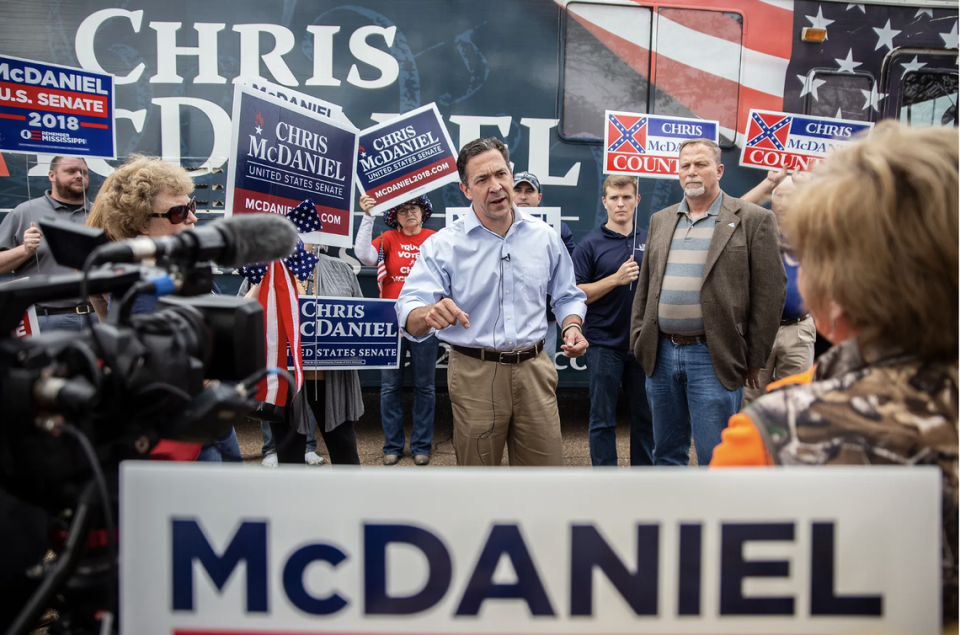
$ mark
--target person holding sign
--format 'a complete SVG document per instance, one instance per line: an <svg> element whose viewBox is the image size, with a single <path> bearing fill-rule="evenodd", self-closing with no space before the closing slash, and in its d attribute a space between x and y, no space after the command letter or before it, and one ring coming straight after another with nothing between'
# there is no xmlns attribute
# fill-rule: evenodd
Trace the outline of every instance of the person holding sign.
<svg viewBox="0 0 960 635"><path fill-rule="evenodd" d="M57 156L51 160L48 176L51 187L43 196L24 202L12 210L0 224L0 273L13 272L15 279L40 274L47 275L73 273L73 269L58 264L43 238L37 222L48 219L74 222L83 225L92 206L87 197L89 189L89 177L87 165L84 158ZM58 330L81 331L84 324L84 314L92 312L94 307L84 299L75 298L64 300L53 300L35 306L41 331Z"/></svg>
<svg viewBox="0 0 960 635"><path fill-rule="evenodd" d="M933 128L908 128L886 121L856 145L835 150L807 181L798 182L783 229L799 262L798 286L806 307L814 317L817 329L835 345L809 371L773 383L765 394L732 417L710 466L825 465L938 466L942 472L943 632L956 632L958 609L958 261L958 131ZM880 612L880 598L857 604Z"/></svg>
<svg viewBox="0 0 960 635"><path fill-rule="evenodd" d="M545 223L526 214L513 204L514 196L508 149L498 138L481 138L465 144L457 160L462 192L472 203L471 211L427 241L397 300L397 316L404 336L416 342L435 335L452 346L448 372L448 384L454 419L454 444L458 465L500 466L504 445L508 444L511 465L563 465L563 452L556 396L557 370L544 351L547 295L552 296L552 308L562 323L563 350L568 357L581 357L589 346L580 329L586 309L584 292L576 287L572 262L557 232Z"/></svg>
<svg viewBox="0 0 960 635"><path fill-rule="evenodd" d="M656 465L686 465L689 461L691 427L699 465L707 465L729 417L740 410L744 385L757 386L760 369L766 364L775 339L786 292L786 277L779 254L777 224L772 212L722 193L719 182L723 174L720 147L710 139L693 139L682 142L679 152L679 178L685 197L680 203L655 213L650 220L648 238L633 306L630 335L631 348L647 374L646 388L653 421Z"/></svg>
<svg viewBox="0 0 960 635"><path fill-rule="evenodd" d="M574 252L573 260L578 287L586 293L588 308L584 331L592 345L586 352L590 396L589 447L593 466L617 466L616 429L616 407L621 384L628 399L631 423L630 465L653 465L654 442L650 412L646 397L643 371L629 347L630 313L648 232L634 225L634 217L639 200L636 177L612 174L604 180L602 202L608 216L607 222L584 237Z"/></svg>
<svg viewBox="0 0 960 635"><path fill-rule="evenodd" d="M403 424L402 394L405 358L409 350L414 380L413 429L410 441L410 451L416 465L427 465L430 461L434 423L435 399L435 378L439 341L434 335L420 341L401 340L400 369L381 369L381 409L384 434L383 465L396 465L403 454L405 439ZM397 299L425 241L437 232L422 226L432 215L432 206L428 197L422 196L387 210L384 215L384 223L392 229L371 240L374 217L370 212L377 202L372 197L364 196L359 201L365 214L357 233L355 252L361 262L370 266L377 265L381 298Z"/></svg>

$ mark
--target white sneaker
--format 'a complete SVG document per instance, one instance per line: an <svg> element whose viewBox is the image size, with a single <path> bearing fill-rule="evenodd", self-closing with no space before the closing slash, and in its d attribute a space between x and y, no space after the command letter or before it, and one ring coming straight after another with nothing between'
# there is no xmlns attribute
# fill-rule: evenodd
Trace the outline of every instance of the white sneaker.
<svg viewBox="0 0 960 635"><path fill-rule="evenodd" d="M272 468L276 468L278 465L278 457L276 453L269 453L262 459L262 466Z"/></svg>
<svg viewBox="0 0 960 635"><path fill-rule="evenodd" d="M324 457L321 456L312 451L305 453L305 462L307 465L316 466L323 465L325 461Z"/></svg>

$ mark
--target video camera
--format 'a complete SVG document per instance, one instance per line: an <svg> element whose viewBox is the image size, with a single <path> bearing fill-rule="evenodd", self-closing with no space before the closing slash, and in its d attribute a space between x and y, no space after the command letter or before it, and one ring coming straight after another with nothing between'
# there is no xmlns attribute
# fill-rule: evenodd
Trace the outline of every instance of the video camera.
<svg viewBox="0 0 960 635"><path fill-rule="evenodd" d="M56 558L33 571L38 588L6 633L28 632L56 595L61 598L58 632L104 632L103 615L116 615L116 540L114 523L119 462L146 458L160 439L203 443L224 436L232 426L256 412L256 384L271 371L291 379L284 369L265 369L263 312L257 301L211 294L214 287L210 259L226 267L270 261L293 253L297 240L295 227L281 216L258 215L221 221L170 237L99 244L83 257L83 273L32 277L0 286L0 489L61 519L64 539ZM113 297L107 319L100 324L88 314L87 329L81 333L54 331L19 340L10 335L31 304L109 293ZM45 235L75 231L77 241L50 241L56 259L77 263L77 253L57 252L56 242L74 246L90 238L89 230L46 224ZM157 297L155 312L131 315L131 306L143 295ZM91 534L97 530L105 537L100 547L85 554ZM154 258L156 266L121 264Z"/></svg>

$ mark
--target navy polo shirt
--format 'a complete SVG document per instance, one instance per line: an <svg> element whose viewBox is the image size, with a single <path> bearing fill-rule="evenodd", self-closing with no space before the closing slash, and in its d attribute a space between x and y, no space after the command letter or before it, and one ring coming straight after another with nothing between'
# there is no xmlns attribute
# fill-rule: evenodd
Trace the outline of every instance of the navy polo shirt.
<svg viewBox="0 0 960 635"><path fill-rule="evenodd" d="M601 226L583 238L574 251L573 260L577 284L593 283L617 272L632 254L637 264L641 264L647 236L646 230L635 228L631 235L625 236ZM626 351L629 347L629 332L632 307L637 285L636 281L631 284L617 286L600 299L588 305L583 328L585 337L591 346L596 345Z"/></svg>

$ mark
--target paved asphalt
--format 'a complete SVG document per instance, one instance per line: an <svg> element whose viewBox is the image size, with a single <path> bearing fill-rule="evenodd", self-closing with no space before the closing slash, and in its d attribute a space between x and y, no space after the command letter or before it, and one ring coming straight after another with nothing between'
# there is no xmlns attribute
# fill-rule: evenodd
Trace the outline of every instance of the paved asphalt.
<svg viewBox="0 0 960 635"><path fill-rule="evenodd" d="M589 398L585 389L565 388L558 393L558 400L564 449L564 466L569 467L590 467L588 440ZM356 426L358 450L362 465L382 467L382 453L383 435L380 422L379 391L375 389L365 389L363 393L365 408L365 413ZM437 391L437 397L432 458L429 467L456 466L452 442L452 417L448 393ZM245 462L255 464L261 461L261 438L259 425L253 422L236 428ZM617 448L620 467L629 467L629 420L625 401L622 395L617 411ZM408 443L411 431L412 393L408 388L404 394L406 418L406 436ZM409 449L396 467L415 467ZM318 453L329 459L323 441L318 435ZM691 464L695 465L697 457L691 449ZM504 465L508 464L508 457L505 450Z"/></svg>

